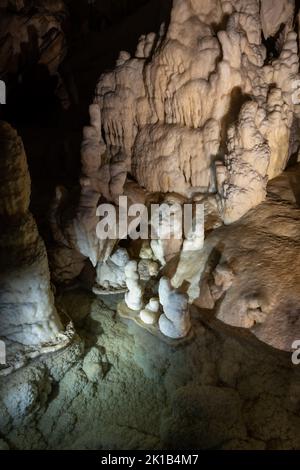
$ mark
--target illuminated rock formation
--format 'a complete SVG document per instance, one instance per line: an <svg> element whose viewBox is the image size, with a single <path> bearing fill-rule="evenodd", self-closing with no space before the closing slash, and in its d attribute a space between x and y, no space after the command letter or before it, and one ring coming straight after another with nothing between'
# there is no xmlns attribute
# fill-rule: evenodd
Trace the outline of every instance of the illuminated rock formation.
<svg viewBox="0 0 300 470"><path fill-rule="evenodd" d="M294 1L292 0L283 1L279 0L261 0L261 16L262 28L265 39L266 38L274 36L279 30L282 25L288 24L289 26L293 19L294 7Z"/></svg>
<svg viewBox="0 0 300 470"><path fill-rule="evenodd" d="M46 252L44 244L39 234L33 217L29 211L30 193L30 178L27 166L26 157L21 139L8 123L0 122L0 161L1 171L0 200L0 221L1 225L0 236L0 337L6 343L7 361L7 371L23 364L27 357L34 357L43 352L53 351L67 344L69 340L65 333L54 304L54 299L50 284L50 277Z"/></svg>
<svg viewBox="0 0 300 470"><path fill-rule="evenodd" d="M125 301L128 308L135 311L141 310L143 306L143 289L140 282L140 278L138 272L137 262L133 260L129 261L125 267L125 273L126 283L128 291L125 295Z"/></svg>
<svg viewBox="0 0 300 470"><path fill-rule="evenodd" d="M291 351L293 342L297 340L300 334L300 317L299 313L300 295L299 249L300 220L299 201L299 164L270 182L268 186L268 195L266 200L238 221L226 227L221 227L210 234L205 241L204 248L194 255L186 264L186 280L200 286L200 294L196 302L199 306L211 309L216 308L216 315L219 320L231 326L248 329L262 341L278 349Z"/></svg>
<svg viewBox="0 0 300 470"><path fill-rule="evenodd" d="M292 30L294 2L273 2L253 0L236 2L220 0L208 1L174 0L168 29L141 37L135 56L121 52L114 71L102 75L97 86L95 102L100 106L107 152L107 161L114 164L115 155L121 154L129 172L135 177L140 185L149 191L168 192L173 191L189 197L196 193L217 193L220 213L225 223L231 223L265 199L267 180L278 175L285 168L289 155L289 148L294 108L292 97L297 85L299 63L297 37ZM284 28L278 42L279 58L267 57L267 52L262 40L262 30L266 38L277 33L283 24Z"/></svg>
<svg viewBox="0 0 300 470"><path fill-rule="evenodd" d="M99 262L96 270L97 274L96 281L96 285L93 289L94 293L108 292L112 292L120 290L126 290L126 286L125 267L129 261L129 257L126 249L122 248L118 248L108 259L106 262Z"/></svg>
<svg viewBox="0 0 300 470"><path fill-rule="evenodd" d="M179 339L185 337L188 333L191 327L190 316L189 312L188 299L186 295L180 293L173 289L168 278L164 277L160 279L159 288L159 300L164 312L159 319L159 326L160 330L164 335L173 339Z"/></svg>
<svg viewBox="0 0 300 470"><path fill-rule="evenodd" d="M146 324L151 325L155 324L157 322L159 315L159 300L156 298L151 298L149 302L148 302L143 310L141 310L140 315L141 320Z"/></svg>

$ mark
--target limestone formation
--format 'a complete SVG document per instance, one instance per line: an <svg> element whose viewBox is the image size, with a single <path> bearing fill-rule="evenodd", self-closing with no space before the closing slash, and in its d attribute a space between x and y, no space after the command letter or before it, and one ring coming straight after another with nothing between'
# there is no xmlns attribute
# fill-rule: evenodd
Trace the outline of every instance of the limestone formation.
<svg viewBox="0 0 300 470"><path fill-rule="evenodd" d="M108 259L106 262L98 262L96 271L97 275L96 280L96 285L93 290L95 293L107 291L108 292L121 291L126 289L125 267L129 261L129 256L125 248L118 248Z"/></svg>
<svg viewBox="0 0 300 470"><path fill-rule="evenodd" d="M145 281L149 280L153 277L155 278L158 276L160 268L160 264L155 261L147 259L141 259L138 264L138 270L141 280L145 280Z"/></svg>
<svg viewBox="0 0 300 470"><path fill-rule="evenodd" d="M299 64L297 38L292 22L294 2L244 0L237 2L218 0L210 1L174 0L168 29L141 38L134 57L122 52L114 71L102 75L97 86L95 102L100 106L107 149L107 161L113 164L115 155L121 153L129 171L147 191L169 192L174 191L188 197L196 193L217 193L220 214L225 223L232 223L265 199L267 179L277 176L285 168L289 154L289 145L295 107L292 97L297 86ZM279 57L269 57L262 41L262 30L266 38L276 34L283 25L284 29L278 42Z"/></svg>
<svg viewBox="0 0 300 470"><path fill-rule="evenodd" d="M140 282L140 278L138 272L138 268L136 260L131 260L126 264L125 269L125 273L126 283L128 291L125 295L125 301L128 308L132 310L137 311L141 310L143 306L143 289Z"/></svg>
<svg viewBox="0 0 300 470"><path fill-rule="evenodd" d="M141 309L140 316L141 320L146 324L151 325L155 324L157 322L159 314L159 300L156 298L151 298L150 300L142 310Z"/></svg>
<svg viewBox="0 0 300 470"><path fill-rule="evenodd" d="M293 19L294 7L294 2L290 0L283 2L279 0L262 0L261 5L261 17L262 27L263 33L265 38L271 37L276 35L282 25L289 24L289 27Z"/></svg>
<svg viewBox="0 0 300 470"><path fill-rule="evenodd" d="M42 353L57 349L67 344L69 341L55 307L53 294L50 285L50 277L45 247L29 209L30 195L30 180L25 153L21 139L8 123L0 122L0 164L1 168L0 203L0 220L1 226L0 237L1 263L0 276L0 338L6 344L7 364L5 370L10 371L24 363L28 357L35 357Z"/></svg>
<svg viewBox="0 0 300 470"><path fill-rule="evenodd" d="M171 284L168 278L162 277L159 284L159 300L164 312L159 319L159 326L160 330L164 335L173 339L179 339L185 337L189 332L191 326L188 302L187 296L178 292L172 288Z"/></svg>
<svg viewBox="0 0 300 470"><path fill-rule="evenodd" d="M139 256L138 269L141 280L147 281L151 279L152 277L156 278L158 275L161 267L151 247L150 240L143 240L140 248L138 256Z"/></svg>
<svg viewBox="0 0 300 470"><path fill-rule="evenodd" d="M183 217L183 213L182 209L183 205L186 201L186 199L178 194L174 193L171 193L164 196L158 209L153 211L150 222L152 239L150 245L156 259L163 265L179 253L182 247L184 236Z"/></svg>
<svg viewBox="0 0 300 470"><path fill-rule="evenodd" d="M209 308L222 300L238 281L234 267L226 257L214 266L214 230L221 226L237 223L252 209L260 206L266 199L268 182L282 173L290 157L299 151L298 127L299 105L296 99L299 88L298 36L294 29L295 6L293 1L243 0L238 2L219 0L201 2L196 0L173 0L169 26L162 25L159 31L141 36L135 53L120 52L115 69L103 74L97 84L94 102L90 107L90 126L84 127L81 157L82 161L81 194L73 216L62 217L64 205L70 207L66 196L59 190L52 219L54 237L64 258L70 257L65 273L59 266L53 271L69 278L76 277L88 259L97 270L99 286L124 285L125 275L129 291L126 295L127 306L138 311L142 305L142 289L140 283L158 275L157 260L172 283L170 290L185 287L190 301ZM128 208L132 204L164 203L166 208L176 205L174 233L169 237L170 225L168 210L151 219L150 224L157 232L147 249L142 250L140 260L130 262L122 275L117 266L118 276L111 256L119 240L100 240L96 230L99 219L96 210L100 201L113 203L117 214L121 211L118 198L127 195ZM203 204L204 231L191 232L184 238L179 223L184 203L192 203L194 212L196 204ZM248 320L243 313L244 327L265 322L265 313L259 314L261 301L250 297L240 311L249 311ZM161 317L162 329L171 329L168 314ZM186 334L187 325L173 335ZM275 42L271 51L268 41ZM184 301L177 292L180 305ZM205 233L209 236L203 247Z"/></svg>
<svg viewBox="0 0 300 470"><path fill-rule="evenodd" d="M271 181L268 186L268 196L266 201L258 206L237 222L227 227L221 227L210 234L205 241L204 248L196 253L189 261L186 257L185 272L181 277L177 274L177 286L186 281L199 287L198 298L194 299L197 305L210 309L216 308L216 317L223 322L235 327L248 329L262 341L278 349L290 351L300 334L299 304L300 300L298 263L298 253L300 222L299 205L299 164L295 167L291 167L287 172Z"/></svg>
<svg viewBox="0 0 300 470"><path fill-rule="evenodd" d="M95 268L98 262L105 262L113 250L116 241L108 239L100 239L97 235L97 228L100 218L97 214L98 203L102 194L109 195L109 180L106 185L106 173L102 171L103 158L106 148L101 136L101 118L98 106L91 105L90 110L90 126L85 127L83 133L83 139L81 151L82 163L81 190L75 213L72 209L72 199L64 188L57 188L55 197L52 207L50 220L53 236L59 250L64 253L66 262L72 269L67 273L63 272L55 259L55 248L51 263L57 278L62 282L71 280L78 276L83 268L85 259L89 259ZM74 258L79 260L79 264L74 266Z"/></svg>

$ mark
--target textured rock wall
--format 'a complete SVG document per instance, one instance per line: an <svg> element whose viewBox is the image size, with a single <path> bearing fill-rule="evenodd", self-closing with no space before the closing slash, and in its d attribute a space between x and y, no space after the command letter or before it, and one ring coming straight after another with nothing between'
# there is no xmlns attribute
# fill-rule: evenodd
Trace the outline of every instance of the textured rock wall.
<svg viewBox="0 0 300 470"><path fill-rule="evenodd" d="M85 291L66 292L61 301L74 320L87 346L80 354L80 345L55 354L41 357L35 364L24 368L7 378L0 378L0 432L9 446L14 449L149 449L269 449L298 449L300 445L299 387L300 383L299 367L290 367L291 355L273 351L253 338L234 336L232 329L220 327L220 322L206 319L196 311L192 320L196 338L180 347L172 347L134 323L124 324L115 314L112 298L104 298L106 305L98 298L93 298Z"/></svg>

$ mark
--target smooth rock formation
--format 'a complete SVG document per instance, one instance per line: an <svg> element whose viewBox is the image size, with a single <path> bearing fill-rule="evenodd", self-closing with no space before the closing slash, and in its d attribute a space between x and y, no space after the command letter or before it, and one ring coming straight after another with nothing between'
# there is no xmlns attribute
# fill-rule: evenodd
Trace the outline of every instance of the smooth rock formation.
<svg viewBox="0 0 300 470"><path fill-rule="evenodd" d="M179 339L185 337L188 333L191 327L188 300L187 296L178 292L174 289L172 287L169 279L165 277L161 277L159 285L159 300L164 312L159 319L159 329L164 335L173 339Z"/></svg>
<svg viewBox="0 0 300 470"><path fill-rule="evenodd" d="M140 317L143 322L148 325L152 325L156 323L158 319L159 315L159 310L160 306L159 301L157 298L151 298L149 302L146 305L141 311L140 313Z"/></svg>
<svg viewBox="0 0 300 470"><path fill-rule="evenodd" d="M8 123L0 122L0 158L1 174L0 197L0 222L1 226L0 235L0 335L6 346L7 362L7 371L24 364L27 357L34 357L42 353L57 349L67 344L68 340L54 304L54 299L50 284L50 277L46 252L44 244L39 234L33 217L29 211L30 193L30 180L25 153L21 139Z"/></svg>
<svg viewBox="0 0 300 470"><path fill-rule="evenodd" d="M135 311L141 310L143 306L143 289L140 283L140 278L138 272L138 268L136 260L131 260L126 264L125 269L125 275L126 283L128 291L125 295L125 302L128 308Z"/></svg>

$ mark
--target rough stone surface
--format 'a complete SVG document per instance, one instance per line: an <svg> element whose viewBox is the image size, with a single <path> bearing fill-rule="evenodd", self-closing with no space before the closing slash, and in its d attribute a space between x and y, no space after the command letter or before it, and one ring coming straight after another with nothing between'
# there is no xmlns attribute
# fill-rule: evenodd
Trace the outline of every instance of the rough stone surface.
<svg viewBox="0 0 300 470"><path fill-rule="evenodd" d="M217 321L193 313L194 340L178 348L171 347L133 323L125 325L114 314L116 301L105 297L106 304L82 290L65 293L60 300L62 306L71 314L76 311L75 324L85 343L84 351L79 345L37 360L34 366L23 368L8 378L0 379L0 433L11 448L25 449L175 449L297 449L300 445L299 389L300 377L297 367L292 368L290 354L277 352L248 337L242 339L230 329L222 329ZM91 363L98 370L91 373Z"/></svg>
<svg viewBox="0 0 300 470"><path fill-rule="evenodd" d="M96 281L99 286L103 286L105 288L126 288L125 267L129 260L129 256L125 248L118 248L109 258L106 262L99 262L97 266L97 276Z"/></svg>

